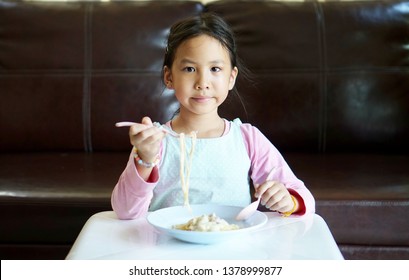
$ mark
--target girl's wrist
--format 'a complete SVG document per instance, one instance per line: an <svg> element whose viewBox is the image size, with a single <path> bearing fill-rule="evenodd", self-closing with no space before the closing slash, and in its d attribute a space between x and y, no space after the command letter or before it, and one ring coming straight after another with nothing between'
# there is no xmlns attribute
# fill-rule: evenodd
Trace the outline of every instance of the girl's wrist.
<svg viewBox="0 0 409 280"><path fill-rule="evenodd" d="M290 211L284 212L282 213L284 217L287 217L291 215L295 212L297 211L298 207L297 199L292 195L290 195L291 199L293 203L293 206L291 210Z"/></svg>
<svg viewBox="0 0 409 280"><path fill-rule="evenodd" d="M157 165L159 164L159 155L156 155L154 159L151 161L145 161L138 155L138 151L136 147L134 147L133 150L133 154L136 164L137 164L146 168L152 168Z"/></svg>

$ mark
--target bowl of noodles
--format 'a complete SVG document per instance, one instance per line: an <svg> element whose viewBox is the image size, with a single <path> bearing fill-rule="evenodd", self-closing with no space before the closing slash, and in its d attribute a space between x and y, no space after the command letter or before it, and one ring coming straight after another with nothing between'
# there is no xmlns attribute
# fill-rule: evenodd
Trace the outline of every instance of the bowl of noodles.
<svg viewBox="0 0 409 280"><path fill-rule="evenodd" d="M235 218L242 209L242 207L221 205L205 204L201 205L177 206L160 209L150 213L147 217L148 222L160 232L180 240L187 242L201 244L211 244L221 242L240 235L254 231L263 226L268 220L266 214L258 211L246 220L242 221L235 220Z"/></svg>

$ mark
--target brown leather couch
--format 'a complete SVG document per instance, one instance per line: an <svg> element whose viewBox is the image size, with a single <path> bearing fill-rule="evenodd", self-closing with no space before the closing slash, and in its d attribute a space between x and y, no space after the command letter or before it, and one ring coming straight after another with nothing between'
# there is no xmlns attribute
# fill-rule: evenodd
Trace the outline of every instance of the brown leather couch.
<svg viewBox="0 0 409 280"><path fill-rule="evenodd" d="M127 161L130 146L126 129L114 128L115 121L139 120L147 114L160 123L168 120L177 108L174 96L163 88L160 75L165 42L170 25L178 19L208 11L220 14L229 22L236 33L241 57L254 74L257 82L254 86L239 80L238 87L246 107L233 97L222 107L222 114L227 118L238 117L255 125L281 150L293 170L308 186L317 200L317 213L325 219L346 259L409 259L409 56L409 0L375 1L282 2L278 1L218 1L205 5L190 1L32 2L0 0L0 255L2 259L63 259L86 221L93 213L111 209L110 198L111 192Z"/></svg>

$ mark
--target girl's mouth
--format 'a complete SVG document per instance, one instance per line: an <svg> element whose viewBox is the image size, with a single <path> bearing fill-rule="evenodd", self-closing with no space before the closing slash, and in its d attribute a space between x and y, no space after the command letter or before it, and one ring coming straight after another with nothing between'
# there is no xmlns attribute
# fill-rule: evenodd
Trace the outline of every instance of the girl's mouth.
<svg viewBox="0 0 409 280"><path fill-rule="evenodd" d="M201 103L205 103L209 101L211 98L209 97L193 97L195 98L191 98L196 102Z"/></svg>

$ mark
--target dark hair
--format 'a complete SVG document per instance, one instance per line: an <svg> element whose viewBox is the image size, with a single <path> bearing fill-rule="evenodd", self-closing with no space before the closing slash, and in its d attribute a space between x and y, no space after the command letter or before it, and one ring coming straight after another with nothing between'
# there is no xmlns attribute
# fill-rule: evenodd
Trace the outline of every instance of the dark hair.
<svg viewBox="0 0 409 280"><path fill-rule="evenodd" d="M229 53L232 68L236 66L239 70L239 76L246 79L251 80L251 73L241 62L237 54L237 48L234 33L226 22L218 15L211 13L203 13L203 14L185 19L176 23L171 27L166 49L163 66L167 66L170 70L172 66L177 48L185 41L194 37L202 35L208 35L218 40ZM239 98L241 103L243 104L242 100L238 93L236 86L230 91Z"/></svg>

